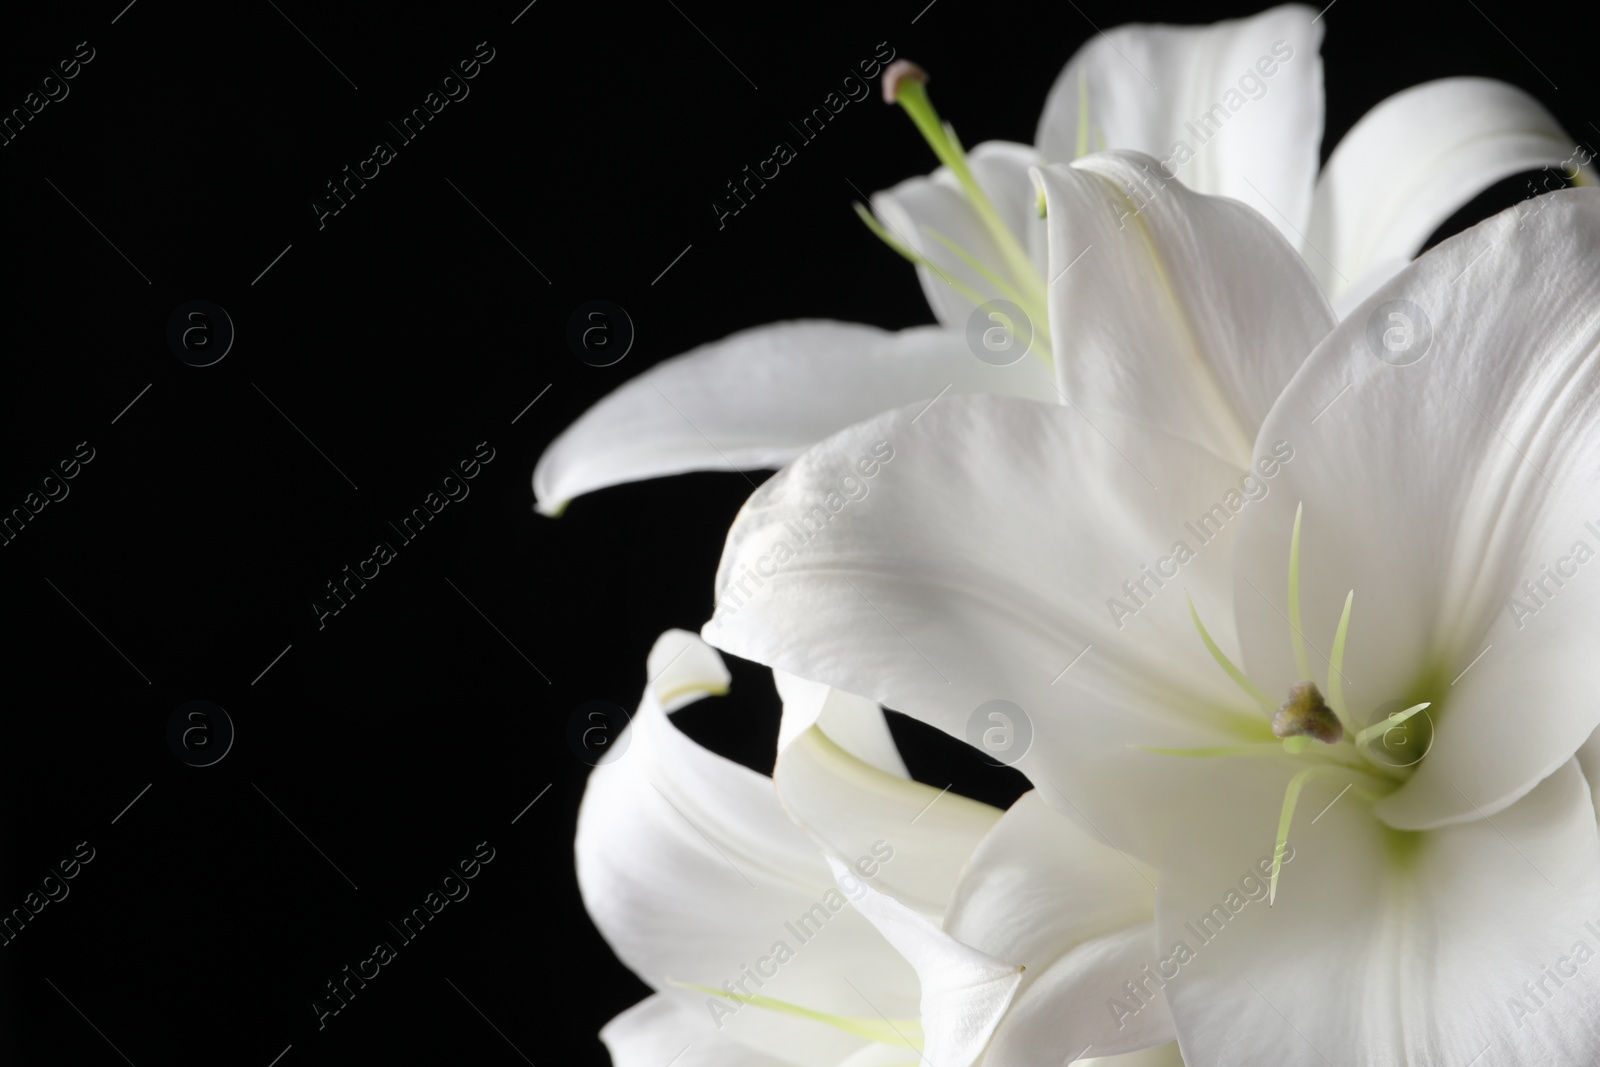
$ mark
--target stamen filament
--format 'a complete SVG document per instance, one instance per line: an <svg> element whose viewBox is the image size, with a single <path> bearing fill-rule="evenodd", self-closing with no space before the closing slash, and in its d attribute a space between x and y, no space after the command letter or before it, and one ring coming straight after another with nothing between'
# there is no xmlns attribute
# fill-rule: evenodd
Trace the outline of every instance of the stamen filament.
<svg viewBox="0 0 1600 1067"><path fill-rule="evenodd" d="M1045 304L1044 285L1027 254L975 178L952 128L941 122L920 80L905 77L897 86L895 101L903 107L938 158L955 176L983 224L990 232L1016 281L1034 295L1033 304Z"/></svg>
<svg viewBox="0 0 1600 1067"><path fill-rule="evenodd" d="M1275 843L1269 891L1269 908L1275 903L1276 891L1288 834L1303 785L1313 776L1323 773L1330 773L1338 768L1325 765L1314 765L1299 772L1292 777L1285 792Z"/></svg>
<svg viewBox="0 0 1600 1067"><path fill-rule="evenodd" d="M1209 634L1200 619L1191 598L1187 598L1191 615L1203 642L1213 658L1240 688L1270 714L1277 710L1278 705L1270 700L1266 696L1222 651Z"/></svg>
<svg viewBox="0 0 1600 1067"><path fill-rule="evenodd" d="M1330 653L1328 679L1328 702L1344 727L1347 736L1353 735L1356 731L1345 704L1342 689L1342 667L1353 600L1353 589L1347 595Z"/></svg>
<svg viewBox="0 0 1600 1067"><path fill-rule="evenodd" d="M670 983L681 988L694 990L737 1002L792 1016L818 1021L854 1036L881 1043L920 1051L922 1047L921 1019L890 1020L886 1018L856 1017L836 1015L805 1008L795 1004L766 996L743 994L697 984L676 982L669 978Z"/></svg>
<svg viewBox="0 0 1600 1067"><path fill-rule="evenodd" d="M954 253L1009 299L1022 306L1034 323L1035 334L1049 346L1048 314L1041 315L1036 307L1029 306L1028 298L1007 281L995 273L975 257L941 232L928 227L927 233Z"/></svg>
<svg viewBox="0 0 1600 1067"><path fill-rule="evenodd" d="M856 202L853 206L858 216L874 235L899 254L915 265L926 267L976 306L985 302L985 298L965 283L950 275L937 265L890 234L865 205Z"/></svg>
<svg viewBox="0 0 1600 1067"><path fill-rule="evenodd" d="M1170 748L1147 746L1129 746L1139 751L1180 758L1229 758L1282 755L1287 748L1282 742L1270 741L1232 746L1217 746L1190 748ZM1343 750L1324 745L1313 753L1319 765L1329 769L1340 769L1353 772L1380 784L1389 785L1389 780L1374 770L1382 770L1366 763L1347 761L1341 754Z"/></svg>
<svg viewBox="0 0 1600 1067"><path fill-rule="evenodd" d="M1431 702L1423 702L1397 713L1393 713L1385 719L1359 732L1354 739L1357 747L1370 743L1373 739L1381 737L1389 731L1397 727L1414 715L1431 706Z"/></svg>
<svg viewBox="0 0 1600 1067"><path fill-rule="evenodd" d="M1302 624L1300 600L1300 575L1299 564L1301 527L1303 504L1298 504L1293 528L1289 568L1288 593L1288 604L1293 650L1299 677L1309 681L1310 675Z"/></svg>

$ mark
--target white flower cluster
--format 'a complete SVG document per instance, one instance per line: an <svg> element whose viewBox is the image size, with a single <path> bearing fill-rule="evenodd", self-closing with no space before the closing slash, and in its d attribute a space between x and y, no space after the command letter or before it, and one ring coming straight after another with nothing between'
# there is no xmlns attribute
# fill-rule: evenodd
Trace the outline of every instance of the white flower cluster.
<svg viewBox="0 0 1600 1067"><path fill-rule="evenodd" d="M815 1067L1256 1064L1488 1065L1600 1063L1600 986L1588 974L1600 884L1599 584L1578 570L1594 554L1574 529L1600 507L1600 197L1586 151L1526 91L1482 78L1451 78L1412 87L1372 109L1322 165L1322 14L1291 4L1209 27L1127 26L1099 35L1072 57L1050 93L1034 145L988 142L967 150L932 107L923 70L899 60L882 75L942 166L874 196L862 220L917 269L937 324L898 331L811 319L749 329L652 367L594 406L547 449L532 478L543 513L597 489L688 470L782 468L753 493L727 532L711 623L658 639L625 757L594 769L579 813L575 860L586 908L621 960L655 991L601 1031L616 1067ZM1012 761L1032 787L1004 811L911 777L888 729L885 706L963 739L998 704L1027 740ZM771 777L713 755L671 725L675 709L728 688L719 649L771 668L784 711ZM1559 164L1571 183L1489 219L1417 255L1432 233L1495 181ZM997 367L972 346L999 304L1030 321L1034 358ZM1202 114L1204 145L1152 196L1148 181ZM843 862L890 840L895 862L853 872ZM773 931L808 915L803 952Z"/></svg>

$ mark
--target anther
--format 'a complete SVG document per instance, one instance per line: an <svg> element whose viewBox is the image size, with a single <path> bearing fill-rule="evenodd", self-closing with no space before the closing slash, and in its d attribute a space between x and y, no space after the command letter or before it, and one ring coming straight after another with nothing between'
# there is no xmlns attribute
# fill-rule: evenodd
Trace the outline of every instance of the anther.
<svg viewBox="0 0 1600 1067"><path fill-rule="evenodd" d="M1338 718L1327 705L1314 683L1310 681L1301 681L1290 687L1288 700L1280 706L1270 722L1273 735L1280 738L1308 736L1328 744L1338 743L1343 737L1344 729Z"/></svg>
<svg viewBox="0 0 1600 1067"><path fill-rule="evenodd" d="M898 101L901 84L908 81L924 85L929 79L928 74L918 65L908 60L901 59L891 63L882 76L882 92L885 103L893 104Z"/></svg>

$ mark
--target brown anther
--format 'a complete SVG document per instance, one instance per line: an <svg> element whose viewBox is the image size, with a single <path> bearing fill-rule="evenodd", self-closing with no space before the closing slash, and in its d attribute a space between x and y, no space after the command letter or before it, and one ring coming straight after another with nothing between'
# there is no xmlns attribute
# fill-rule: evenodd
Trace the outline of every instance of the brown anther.
<svg viewBox="0 0 1600 1067"><path fill-rule="evenodd" d="M928 74L918 65L908 60L901 59L893 62L885 70L882 76L882 91L885 102L891 104L896 103L902 81L909 80L918 83L926 83L929 79Z"/></svg>
<svg viewBox="0 0 1600 1067"><path fill-rule="evenodd" d="M1276 737L1308 736L1328 744L1338 743L1343 737L1344 731L1339 719L1327 705L1314 683L1300 680L1289 689L1289 699L1280 707L1271 720L1271 730Z"/></svg>

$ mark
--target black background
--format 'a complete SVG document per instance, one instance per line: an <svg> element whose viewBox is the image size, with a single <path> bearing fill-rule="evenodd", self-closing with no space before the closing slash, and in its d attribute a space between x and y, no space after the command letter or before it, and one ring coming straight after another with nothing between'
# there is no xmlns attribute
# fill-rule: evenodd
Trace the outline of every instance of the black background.
<svg viewBox="0 0 1600 1067"><path fill-rule="evenodd" d="M1093 29L1137 20L1206 21L1254 12L1256 4L904 2L880 4L577 3L567 0L416 6L155 0L101 0L8 11L0 42L0 109L10 110L83 40L96 56L0 155L6 273L0 512L19 506L48 470L86 440L96 457L0 554L6 629L0 799L0 909L8 911L81 840L96 859L0 953L0 1062L77 1064L222 1062L290 1066L355 1062L607 1063L597 1028L648 991L612 957L582 911L572 871L571 834L587 771L564 740L572 709L595 697L634 707L655 635L706 620L723 532L759 474L699 474L608 490L576 501L560 521L534 514L529 479L537 455L584 408L651 363L737 329L785 317L827 317L901 327L931 320L911 271L864 230L849 208L857 196L933 166L903 115L872 98L853 105L721 231L709 202L884 40L934 73L933 98L966 140L1031 140L1046 89ZM1394 91L1437 76L1482 73L1528 88L1585 144L1595 141L1591 42L1542 8L1500 0L1413 5L1341 0L1326 15L1327 151L1360 114ZM496 850L471 890L320 1033L307 1003L482 840ZM310 603L482 440L496 457L421 536L320 631ZM320 230L309 204L483 40L495 51L470 88ZM677 717L696 738L750 765L770 770L778 707L764 671L735 663L734 695ZM895 719L917 776L1005 804L1022 788L1018 776L976 769L957 745ZM626 307L638 338L623 362L600 370L578 361L563 338L573 308L598 297ZM183 765L165 743L168 715L195 697L225 706L238 731L226 760L205 769ZM167 316L195 297L223 305L238 331L226 360L188 367L166 347ZM1453 231L1525 195L1510 179L1450 223Z"/></svg>

